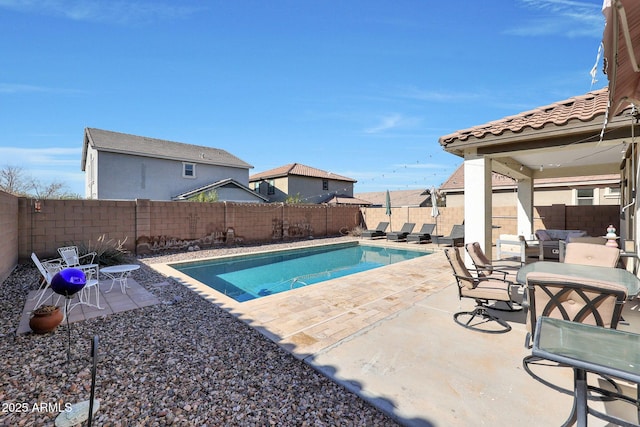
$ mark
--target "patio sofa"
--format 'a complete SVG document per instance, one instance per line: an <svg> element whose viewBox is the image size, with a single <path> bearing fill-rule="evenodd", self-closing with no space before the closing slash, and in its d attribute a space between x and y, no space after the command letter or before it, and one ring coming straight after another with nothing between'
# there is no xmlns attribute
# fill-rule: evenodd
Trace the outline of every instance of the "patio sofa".
<svg viewBox="0 0 640 427"><path fill-rule="evenodd" d="M550 259L560 259L560 241L570 242L572 238L585 237L589 234L583 230L542 229L536 230L535 234L539 242L539 260Z"/></svg>

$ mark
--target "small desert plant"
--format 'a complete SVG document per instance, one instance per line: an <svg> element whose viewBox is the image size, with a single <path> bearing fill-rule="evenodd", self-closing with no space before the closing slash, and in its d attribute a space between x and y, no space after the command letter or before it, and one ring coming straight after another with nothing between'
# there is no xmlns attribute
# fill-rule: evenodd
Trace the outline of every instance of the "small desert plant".
<svg viewBox="0 0 640 427"><path fill-rule="evenodd" d="M96 253L94 263L104 266L108 266L121 264L125 262L129 252L124 247L125 242L127 241L128 237L121 241L112 239L106 240L106 236L104 234L97 238L95 245L90 241L86 244L77 244L79 255L83 255L92 252Z"/></svg>
<svg viewBox="0 0 640 427"><path fill-rule="evenodd" d="M357 226L350 230L348 234L352 236L357 237L361 236L364 229L360 226Z"/></svg>

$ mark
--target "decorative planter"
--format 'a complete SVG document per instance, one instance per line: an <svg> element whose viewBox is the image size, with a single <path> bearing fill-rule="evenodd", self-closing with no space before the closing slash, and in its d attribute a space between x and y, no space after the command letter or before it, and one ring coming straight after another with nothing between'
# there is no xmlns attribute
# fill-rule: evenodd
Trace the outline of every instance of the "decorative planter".
<svg viewBox="0 0 640 427"><path fill-rule="evenodd" d="M30 318L29 325L35 334L42 334L51 332L63 321L63 313L58 306L46 305L38 308L32 311L32 317Z"/></svg>

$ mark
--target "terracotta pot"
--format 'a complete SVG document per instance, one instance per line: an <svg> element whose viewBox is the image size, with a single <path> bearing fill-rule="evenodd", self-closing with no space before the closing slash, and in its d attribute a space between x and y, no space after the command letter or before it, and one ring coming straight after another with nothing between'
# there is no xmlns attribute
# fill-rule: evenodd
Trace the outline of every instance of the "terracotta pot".
<svg viewBox="0 0 640 427"><path fill-rule="evenodd" d="M62 322L63 316L62 310L57 306L53 308L42 310L42 308L37 309L32 312L32 317L30 318L29 325L35 334L42 334L50 332L56 329L57 326Z"/></svg>

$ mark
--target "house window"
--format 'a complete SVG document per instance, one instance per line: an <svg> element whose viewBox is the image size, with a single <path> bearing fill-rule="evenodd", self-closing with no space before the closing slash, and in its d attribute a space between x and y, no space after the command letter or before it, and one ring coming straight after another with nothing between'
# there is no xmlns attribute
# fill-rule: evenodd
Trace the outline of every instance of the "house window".
<svg viewBox="0 0 640 427"><path fill-rule="evenodd" d="M621 195L621 188L619 187L606 187L605 189L604 196L608 198L619 198Z"/></svg>
<svg viewBox="0 0 640 427"><path fill-rule="evenodd" d="M270 195L274 195L275 193L275 189L274 180L269 180L268 185L268 189L267 194Z"/></svg>
<svg viewBox="0 0 640 427"><path fill-rule="evenodd" d="M323 179L322 182L322 187L323 191L325 191L329 190L329 183L327 179Z"/></svg>
<svg viewBox="0 0 640 427"><path fill-rule="evenodd" d="M576 195L577 193L576 202L577 200L577 205L593 205L594 203L594 189L578 189Z"/></svg>
<svg viewBox="0 0 640 427"><path fill-rule="evenodd" d="M193 163L183 163L183 177L186 178L194 178L196 177L196 173L195 168L196 170L196 165Z"/></svg>

